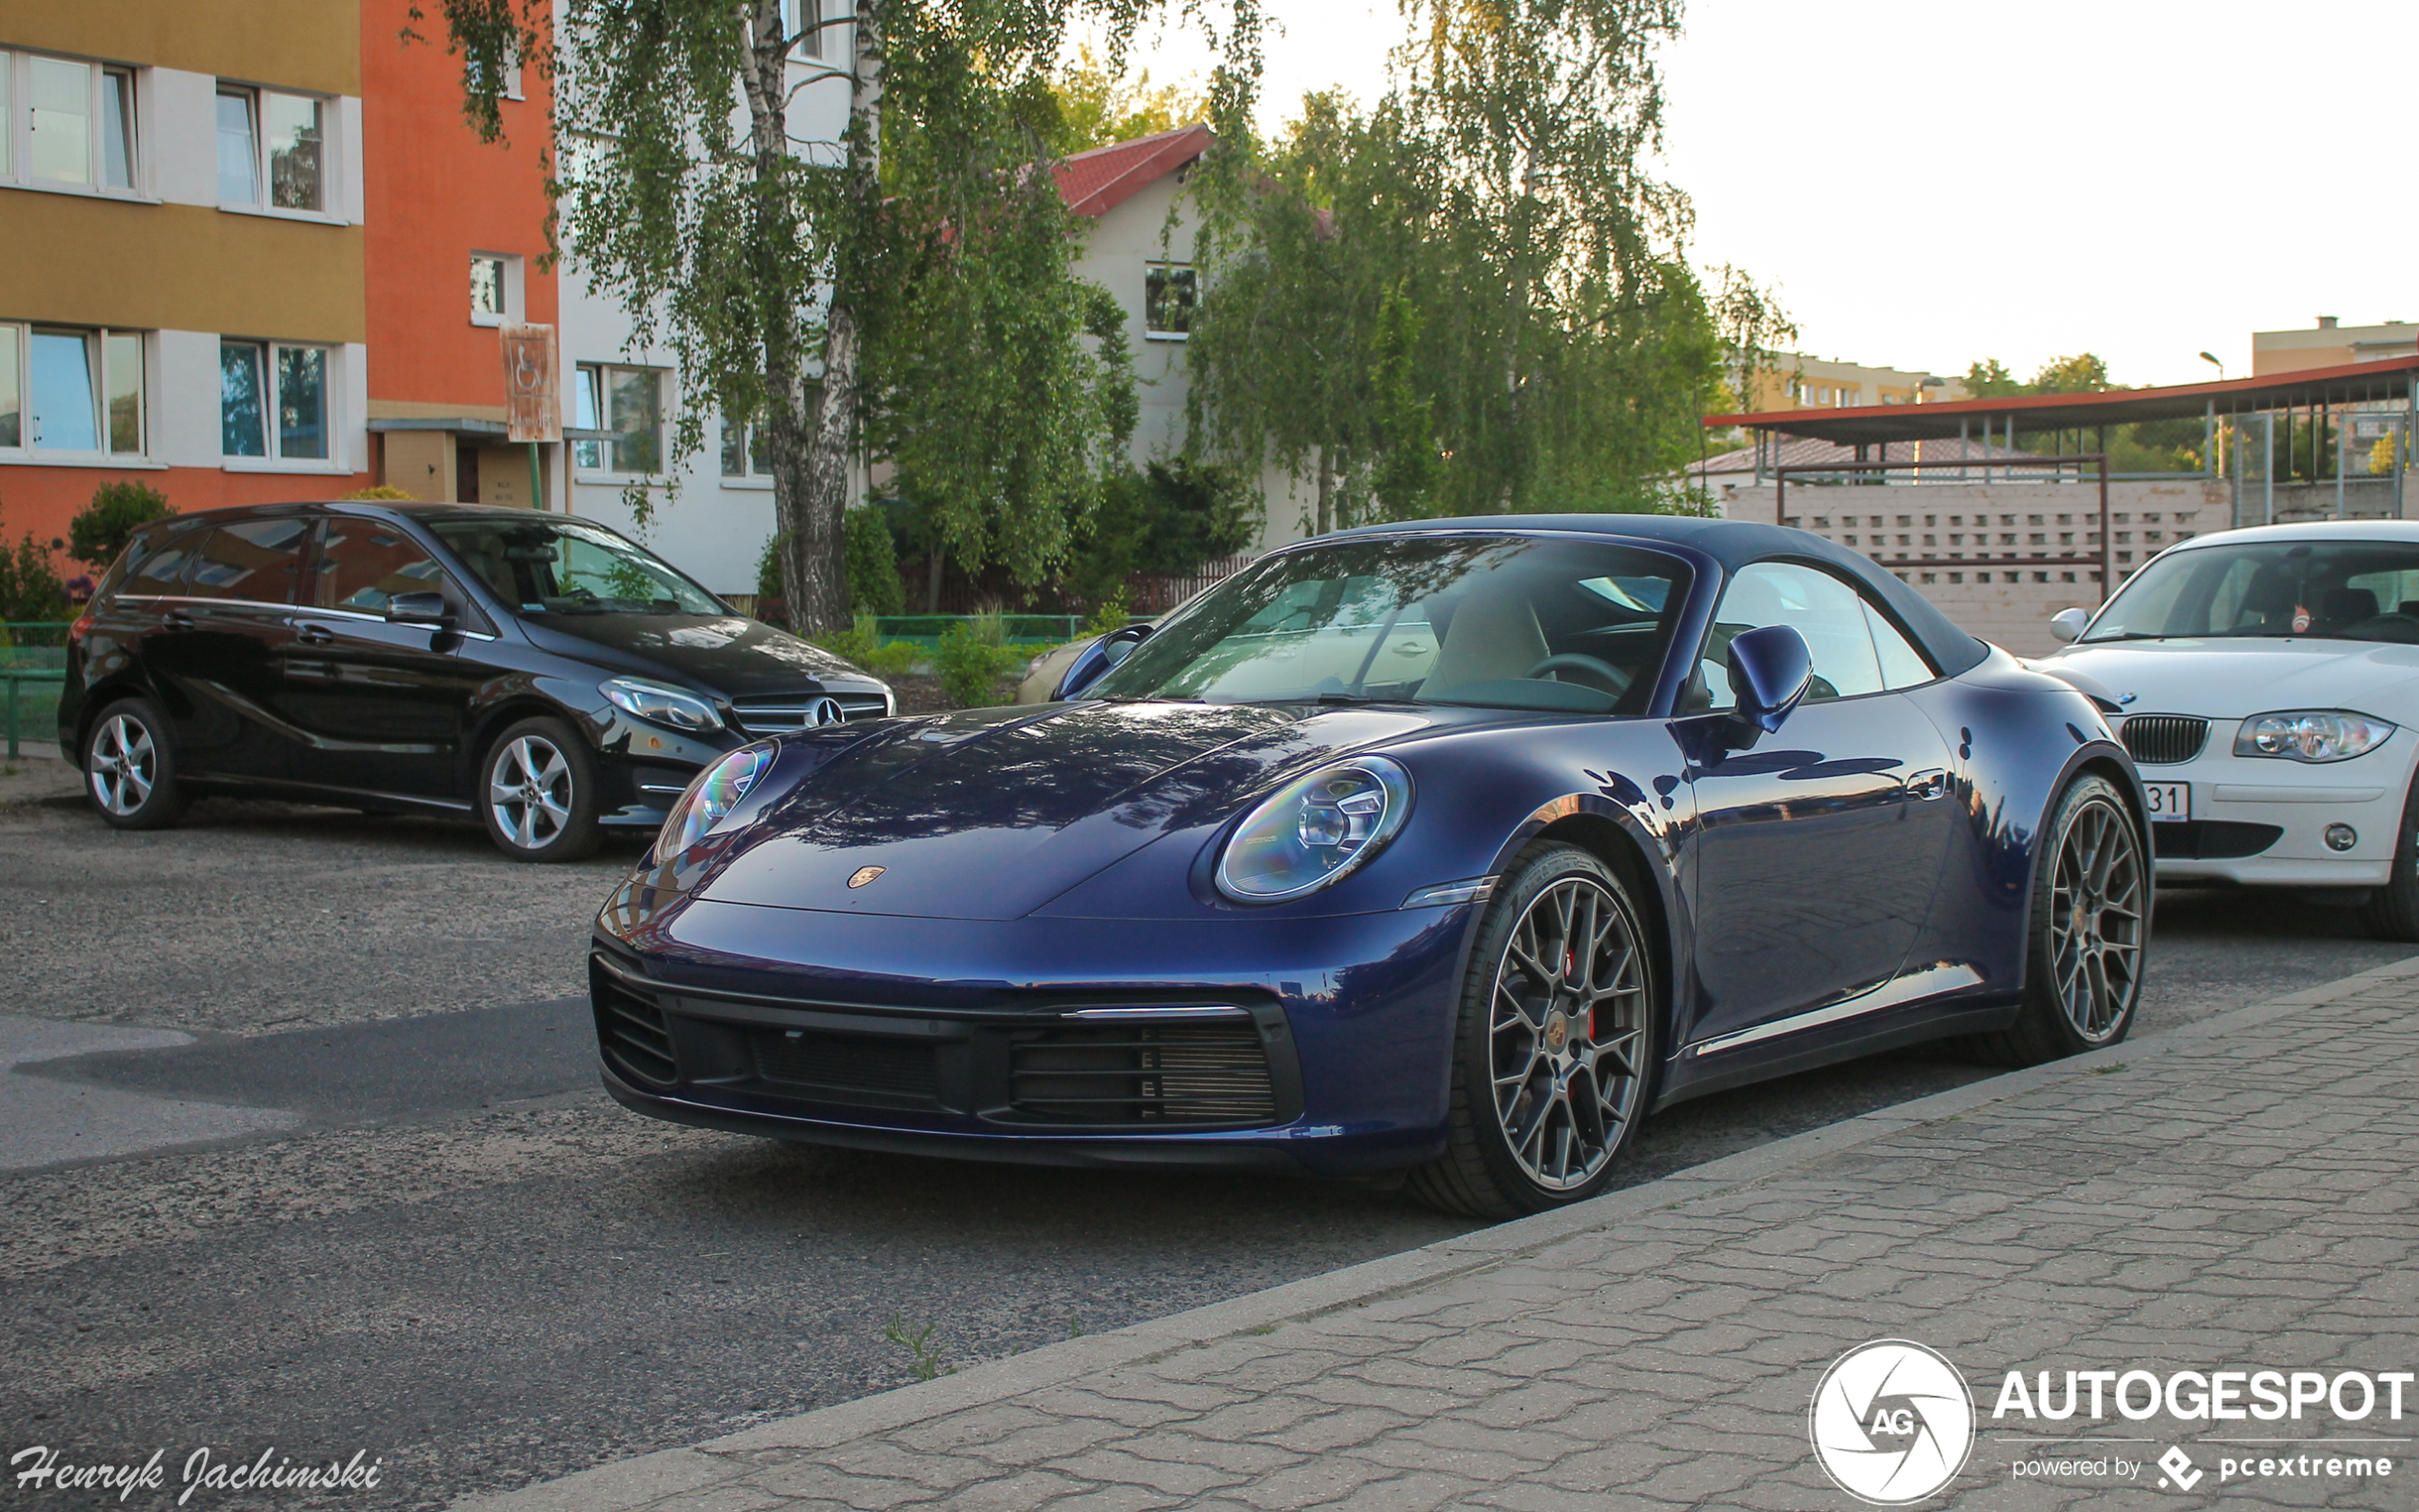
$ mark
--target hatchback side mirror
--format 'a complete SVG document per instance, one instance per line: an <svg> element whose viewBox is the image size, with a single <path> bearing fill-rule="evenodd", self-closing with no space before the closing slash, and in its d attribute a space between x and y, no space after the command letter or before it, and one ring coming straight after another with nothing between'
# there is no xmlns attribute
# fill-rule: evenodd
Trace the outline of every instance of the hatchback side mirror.
<svg viewBox="0 0 2419 1512"><path fill-rule="evenodd" d="M1810 652L1803 636L1793 626L1778 625L1749 629L1732 638L1728 650L1728 679L1734 702L1730 742L1734 748L1749 748L1762 735L1775 732L1808 692L1812 678Z"/></svg>
<svg viewBox="0 0 2419 1512"><path fill-rule="evenodd" d="M442 591L415 591L393 595L386 607L386 618L390 623L437 626L442 627L451 621L452 613Z"/></svg>
<svg viewBox="0 0 2419 1512"><path fill-rule="evenodd" d="M2091 619L2091 612L2082 607L2069 607L2051 616L2049 623L2051 635L2061 643L2071 643L2077 640Z"/></svg>
<svg viewBox="0 0 2419 1512"><path fill-rule="evenodd" d="M1135 625L1114 631L1098 639L1075 656L1051 695L1051 701L1063 701L1081 697L1084 690L1130 656L1137 645L1151 633L1152 626Z"/></svg>

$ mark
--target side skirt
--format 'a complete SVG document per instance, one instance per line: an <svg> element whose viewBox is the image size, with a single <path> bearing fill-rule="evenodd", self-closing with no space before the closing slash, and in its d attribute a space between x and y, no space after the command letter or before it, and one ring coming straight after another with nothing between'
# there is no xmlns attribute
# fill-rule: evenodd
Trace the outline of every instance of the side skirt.
<svg viewBox="0 0 2419 1512"><path fill-rule="evenodd" d="M1940 1006L1909 1005L1920 1014L1912 1021L1893 1013L1894 1024L1864 1025L1829 1036L1817 1029L1707 1057L1683 1056L1666 1063L1662 1088L1650 1110L1655 1111L1699 1096L1948 1037L2002 1030L2013 1024L2021 1005L2013 999L1978 1005Z"/></svg>

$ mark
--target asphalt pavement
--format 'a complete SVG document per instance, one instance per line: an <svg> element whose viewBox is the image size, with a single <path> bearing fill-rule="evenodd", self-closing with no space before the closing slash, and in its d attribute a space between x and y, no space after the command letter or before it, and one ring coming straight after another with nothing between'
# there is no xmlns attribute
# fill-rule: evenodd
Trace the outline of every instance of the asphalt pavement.
<svg viewBox="0 0 2419 1512"><path fill-rule="evenodd" d="M171 832L119 835L36 786L0 793L0 1051L30 1044L0 1093L0 1424L87 1460L212 1452L383 1459L382 1491L340 1504L432 1506L852 1399L941 1370L1172 1313L1448 1238L1469 1227L1378 1188L1266 1178L1028 1170L784 1146L636 1119L601 1096L579 997L586 921L632 850L566 868L515 865L470 826L213 801ZM2350 913L2253 895L2164 893L2139 1036L2411 955L2411 947L2363 939ZM1945 1054L1907 1052L1706 1099L1650 1121L1625 1175L1638 1182L1989 1074ZM79 1100L110 1100L110 1148L60 1150Z"/></svg>

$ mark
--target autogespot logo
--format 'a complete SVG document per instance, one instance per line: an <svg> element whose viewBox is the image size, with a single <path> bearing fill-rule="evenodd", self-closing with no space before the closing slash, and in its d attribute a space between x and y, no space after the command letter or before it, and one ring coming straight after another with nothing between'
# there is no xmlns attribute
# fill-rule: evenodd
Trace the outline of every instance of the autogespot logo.
<svg viewBox="0 0 2419 1512"><path fill-rule="evenodd" d="M1837 1359L1819 1381L1809 1412L1809 1434L1818 1462L1841 1489L1869 1503L1889 1506L1908 1504L1932 1495L1953 1480L1965 1464L1974 1440L1974 1408L1965 1379L1946 1358L1922 1344L1901 1340L1880 1340L1861 1345Z"/></svg>

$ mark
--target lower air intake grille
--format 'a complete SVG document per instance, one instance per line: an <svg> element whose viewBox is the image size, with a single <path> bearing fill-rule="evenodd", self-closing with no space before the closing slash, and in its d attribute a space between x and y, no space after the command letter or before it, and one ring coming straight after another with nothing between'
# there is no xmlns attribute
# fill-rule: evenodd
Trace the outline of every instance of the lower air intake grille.
<svg viewBox="0 0 2419 1512"><path fill-rule="evenodd" d="M2134 715L2124 720L2120 731L2121 740L2136 763L2147 765L2181 764L2198 757L2208 739L2209 725L2206 719L2163 715Z"/></svg>
<svg viewBox="0 0 2419 1512"><path fill-rule="evenodd" d="M2239 859L2258 855L2273 845L2283 832L2280 826L2229 821L2171 821L2150 825L2155 856L2160 859L2188 860Z"/></svg>
<svg viewBox="0 0 2419 1512"><path fill-rule="evenodd" d="M750 1037L758 1075L764 1082L834 1102L932 1105L938 1103L938 1079L933 1047L930 1042L898 1038L806 1032L759 1031Z"/></svg>
<svg viewBox="0 0 2419 1512"><path fill-rule="evenodd" d="M1010 1050L1010 1109L1016 1116L1057 1124L1249 1126L1275 1122L1275 1099L1267 1057L1255 1024L1241 1021L1161 1025L1128 1022L1049 1030L1015 1042Z"/></svg>
<svg viewBox="0 0 2419 1512"><path fill-rule="evenodd" d="M665 1017L657 1003L627 987L602 970L591 973L591 1002L597 1025L601 1053L611 1068L627 1079L657 1086L670 1086L678 1080L678 1067Z"/></svg>

